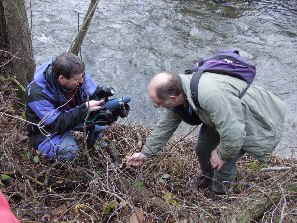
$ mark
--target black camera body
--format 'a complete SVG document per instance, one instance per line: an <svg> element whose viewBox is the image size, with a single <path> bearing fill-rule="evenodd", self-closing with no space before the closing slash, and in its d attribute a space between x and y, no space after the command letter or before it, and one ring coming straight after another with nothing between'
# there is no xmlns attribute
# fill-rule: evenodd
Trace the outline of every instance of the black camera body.
<svg viewBox="0 0 297 223"><path fill-rule="evenodd" d="M100 110L92 112L89 117L87 121L87 124L92 125L98 124L99 125L108 125L114 122L120 117L122 118L127 117L130 109L129 104L128 104L131 100L131 98L127 96L124 96L126 97L107 99L109 98L107 98L105 103Z"/></svg>

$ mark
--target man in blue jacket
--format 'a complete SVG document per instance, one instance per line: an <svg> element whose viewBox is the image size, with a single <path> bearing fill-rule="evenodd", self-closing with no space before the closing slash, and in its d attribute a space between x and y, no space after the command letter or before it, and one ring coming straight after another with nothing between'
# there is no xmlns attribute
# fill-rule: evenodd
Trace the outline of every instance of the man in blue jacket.
<svg viewBox="0 0 297 223"><path fill-rule="evenodd" d="M88 113L99 110L104 102L103 98L108 97L113 95L112 88L108 88L100 86L96 86L92 79L85 73L85 68L83 63L78 56L73 55L69 53L65 53L55 58L54 62L50 62L40 65L36 70L33 81L28 85L27 90L26 117L29 122L28 129L29 136L33 145L41 154L50 159L67 160L73 159L77 154L79 147L71 131L80 126L82 128ZM88 133L87 144L91 146L96 142L93 140L99 137L99 133L105 129L105 126L87 127Z"/></svg>

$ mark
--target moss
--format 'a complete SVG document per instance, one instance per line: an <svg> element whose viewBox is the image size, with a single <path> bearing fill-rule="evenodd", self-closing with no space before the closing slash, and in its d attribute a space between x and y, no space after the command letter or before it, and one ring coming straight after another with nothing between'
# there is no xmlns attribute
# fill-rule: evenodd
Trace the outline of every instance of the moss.
<svg viewBox="0 0 297 223"><path fill-rule="evenodd" d="M264 163L257 160L252 160L254 161L250 161L247 165L246 163L246 167L250 170L255 171L259 171L264 168L267 167L267 164Z"/></svg>

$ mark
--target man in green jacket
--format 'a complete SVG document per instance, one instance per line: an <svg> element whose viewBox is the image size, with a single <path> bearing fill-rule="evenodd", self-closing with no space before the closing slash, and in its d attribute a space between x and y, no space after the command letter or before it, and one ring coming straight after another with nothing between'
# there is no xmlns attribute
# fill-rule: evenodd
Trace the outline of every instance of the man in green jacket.
<svg viewBox="0 0 297 223"><path fill-rule="evenodd" d="M280 141L283 130L283 126L285 118L286 108L285 104L276 96L264 89L253 84L248 89L241 99L240 94L246 89L247 83L239 79L225 75L205 72L200 79L198 87L198 99L200 107L195 106L191 96L190 82L193 75L178 75L166 72L157 74L153 77L148 86L148 94L156 107L162 107L166 108L164 115L157 124L147 141L142 152L136 153L126 159L129 166L139 166L143 164L145 160L158 153L167 142L182 121L194 124L202 124L200 129L198 142L195 150L198 156L199 161L202 173L202 177L199 178L198 186L203 188L207 187L216 194L222 194L226 192L225 182L232 182L236 175L236 161L245 153L249 153L259 160L265 162Z"/></svg>

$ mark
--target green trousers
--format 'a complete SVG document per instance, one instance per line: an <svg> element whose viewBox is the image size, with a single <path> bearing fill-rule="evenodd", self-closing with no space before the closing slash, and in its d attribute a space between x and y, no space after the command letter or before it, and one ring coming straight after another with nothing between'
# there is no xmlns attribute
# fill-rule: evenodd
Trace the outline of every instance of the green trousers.
<svg viewBox="0 0 297 223"><path fill-rule="evenodd" d="M243 151L239 153L238 157L232 160L225 161L223 166L220 170L212 169L210 162L210 156L212 151L219 145L220 139L219 133L213 128L206 126L204 123L201 128L199 133L198 142L195 148L195 151L198 157L199 162L202 173L205 177L213 179L212 180L211 190L217 193L226 193L228 186L231 182L235 180L236 174L236 162L244 153Z"/></svg>

